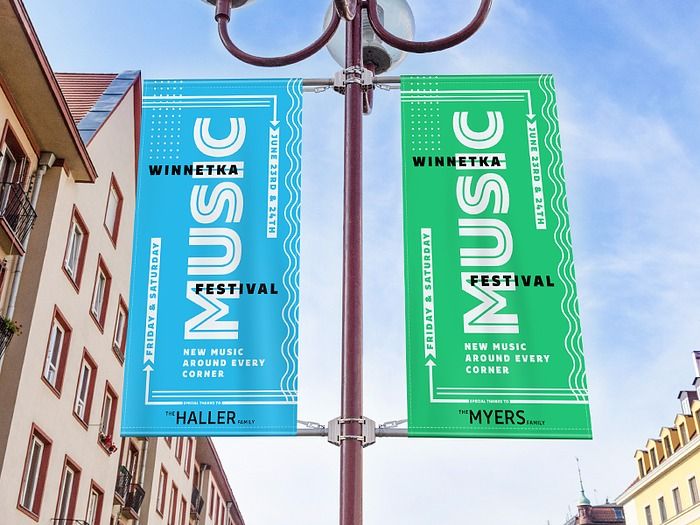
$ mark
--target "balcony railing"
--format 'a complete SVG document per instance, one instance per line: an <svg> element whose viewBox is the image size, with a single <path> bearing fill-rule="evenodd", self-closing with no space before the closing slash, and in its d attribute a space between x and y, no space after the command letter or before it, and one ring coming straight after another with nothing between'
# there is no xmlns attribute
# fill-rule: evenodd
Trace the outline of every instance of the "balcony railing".
<svg viewBox="0 0 700 525"><path fill-rule="evenodd" d="M191 508L190 512L193 517L197 517L200 515L204 505L204 500L199 491L195 486L192 490L191 504Z"/></svg>
<svg viewBox="0 0 700 525"><path fill-rule="evenodd" d="M53 518L51 521L53 525L92 525L86 521L81 519L63 518Z"/></svg>
<svg viewBox="0 0 700 525"><path fill-rule="evenodd" d="M139 512L145 496L145 490L138 484L131 484L125 499L123 510L129 512L133 516L138 517Z"/></svg>
<svg viewBox="0 0 700 525"><path fill-rule="evenodd" d="M121 503L125 502L128 494L132 476L128 469L124 466L122 464L119 468L116 483L115 490L115 494L119 499Z"/></svg>
<svg viewBox="0 0 700 525"><path fill-rule="evenodd" d="M2 182L0 185L0 217L4 219L7 224L12 231L19 244L23 245L29 234L37 217L36 212L32 206L28 196L24 191L22 185L12 182Z"/></svg>

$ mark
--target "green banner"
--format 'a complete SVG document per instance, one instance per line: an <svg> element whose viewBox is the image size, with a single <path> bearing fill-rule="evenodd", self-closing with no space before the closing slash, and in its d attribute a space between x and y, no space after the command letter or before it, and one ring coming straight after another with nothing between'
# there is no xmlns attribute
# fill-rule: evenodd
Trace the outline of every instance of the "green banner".
<svg viewBox="0 0 700 525"><path fill-rule="evenodd" d="M401 82L404 177L404 222L409 436L441 437L592 438L588 399L553 78L549 75L508 76L403 77Z"/></svg>

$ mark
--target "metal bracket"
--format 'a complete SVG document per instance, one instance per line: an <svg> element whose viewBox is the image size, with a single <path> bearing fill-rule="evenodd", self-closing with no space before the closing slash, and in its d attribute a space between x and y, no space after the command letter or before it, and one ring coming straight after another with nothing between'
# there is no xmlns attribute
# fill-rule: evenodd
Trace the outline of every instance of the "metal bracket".
<svg viewBox="0 0 700 525"><path fill-rule="evenodd" d="M376 422L368 418L363 417L361 418L335 418L328 423L328 442L340 447L341 442L347 440L356 440L362 443L363 448L371 445L376 442ZM360 424L362 431L360 435L345 434L344 425L351 423Z"/></svg>
<svg viewBox="0 0 700 525"><path fill-rule="evenodd" d="M374 88L374 74L371 70L358 66L352 66L350 67L335 73L333 86L334 90L344 95L347 84L358 84L366 91Z"/></svg>

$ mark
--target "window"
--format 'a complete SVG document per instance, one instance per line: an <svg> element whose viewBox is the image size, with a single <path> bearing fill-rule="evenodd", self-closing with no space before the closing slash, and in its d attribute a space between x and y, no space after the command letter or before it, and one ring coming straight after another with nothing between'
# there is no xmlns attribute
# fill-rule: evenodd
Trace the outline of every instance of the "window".
<svg viewBox="0 0 700 525"><path fill-rule="evenodd" d="M73 517L78 489L80 470L66 458L64 466L59 489L59 493L56 511L56 521L61 522Z"/></svg>
<svg viewBox="0 0 700 525"><path fill-rule="evenodd" d="M644 476L645 475L643 459L639 457L638 462L638 466L639 474L640 478Z"/></svg>
<svg viewBox="0 0 700 525"><path fill-rule="evenodd" d="M114 176L112 176L108 197L104 221L104 225L110 238L115 245L119 231L119 226L123 200L123 196Z"/></svg>
<svg viewBox="0 0 700 525"><path fill-rule="evenodd" d="M137 480L138 471L139 455L139 451L132 441L129 444L126 461L126 467L130 474L132 480Z"/></svg>
<svg viewBox="0 0 700 525"><path fill-rule="evenodd" d="M645 509L646 525L653 525L653 521L652 517L651 508L650 506L646 506Z"/></svg>
<svg viewBox="0 0 700 525"><path fill-rule="evenodd" d="M100 255L98 262L90 312L102 332L104 325L111 282L111 274L107 269L103 259Z"/></svg>
<svg viewBox="0 0 700 525"><path fill-rule="evenodd" d="M657 455L656 457L656 452L655 448L651 448L653 449L650 449L650 454L652 466L652 468L654 468L658 466Z"/></svg>
<svg viewBox="0 0 700 525"><path fill-rule="evenodd" d="M215 514L214 525L218 525L219 523L220 509L220 498L218 492L216 495L215 512L216 510Z"/></svg>
<svg viewBox="0 0 700 525"><path fill-rule="evenodd" d="M176 521L176 517L178 504L178 490L174 483L173 483L171 487L169 507L168 520L168 525L177 525Z"/></svg>
<svg viewBox="0 0 700 525"><path fill-rule="evenodd" d="M667 458L671 456L673 452L673 448L672 448L670 440L668 436L667 436L665 437L664 438L664 443L666 455Z"/></svg>
<svg viewBox="0 0 700 525"><path fill-rule="evenodd" d="M687 444L689 440L685 424L680 424L679 427L680 434L681 436L681 440L683 445Z"/></svg>
<svg viewBox="0 0 700 525"><path fill-rule="evenodd" d="M101 490L93 483L91 486L86 514L86 521L88 525L99 525L103 500L103 491Z"/></svg>
<svg viewBox="0 0 700 525"><path fill-rule="evenodd" d="M186 476L189 477L190 475L191 464L192 454L193 442L193 438L189 437L186 438L185 453L185 463L184 467Z"/></svg>
<svg viewBox="0 0 700 525"><path fill-rule="evenodd" d="M179 525L186 525L187 511L187 502L185 498L186 497L182 497L180 501L180 508Z"/></svg>
<svg viewBox="0 0 700 525"><path fill-rule="evenodd" d="M181 463L182 456L183 450L183 438L181 437L176 437L175 453L175 457L178 463Z"/></svg>
<svg viewBox="0 0 700 525"><path fill-rule="evenodd" d="M51 441L34 426L31 432L24 468L19 497L19 504L21 508L38 517L41 503L50 454L51 446Z"/></svg>
<svg viewBox="0 0 700 525"><path fill-rule="evenodd" d="M87 228L78 210L74 207L71 221L65 253L63 266L64 270L76 288L79 288L82 275L89 233Z"/></svg>
<svg viewBox="0 0 700 525"><path fill-rule="evenodd" d="M117 314L113 342L113 349L119 358L123 361L125 352L126 333L128 317L127 308L122 298L120 297Z"/></svg>
<svg viewBox="0 0 700 525"><path fill-rule="evenodd" d="M17 138L10 127L8 121L6 121L4 136L0 137L0 182L3 186L3 195L2 204L4 209L6 196L4 189L6 183L16 183L23 185L26 175L29 163L26 155Z"/></svg>
<svg viewBox="0 0 700 525"><path fill-rule="evenodd" d="M43 377L48 384L58 393L61 391L64 371L68 349L70 334L70 327L57 309L54 310L54 317L50 328L49 339L46 354L43 373Z"/></svg>
<svg viewBox="0 0 700 525"><path fill-rule="evenodd" d="M161 465L160 473L157 496L156 505L156 511L163 517L165 504L167 486L168 476L167 472L163 466Z"/></svg>
<svg viewBox="0 0 700 525"><path fill-rule="evenodd" d="M688 481L690 494L691 498L691 502L693 505L699 502L700 498L698 493L698 489L696 479L693 475Z"/></svg>
<svg viewBox="0 0 700 525"><path fill-rule="evenodd" d="M681 513L682 509L682 503L679 488L677 487L673 489L672 493L674 502L674 506L676 514L677 514Z"/></svg>
<svg viewBox="0 0 700 525"><path fill-rule="evenodd" d="M86 424L89 422L89 418L93 395L96 372L96 366L94 362L86 352L84 352L80 367L74 405L74 413L80 421Z"/></svg>
<svg viewBox="0 0 700 525"><path fill-rule="evenodd" d="M114 428L115 424L118 399L114 391L107 382L105 389L105 392L102 409L100 423L100 442L105 448L109 448L107 441L111 442L114 436Z"/></svg>
<svg viewBox="0 0 700 525"><path fill-rule="evenodd" d="M661 522L665 522L667 519L667 513L665 505L664 497L663 496L657 499L658 503L658 504Z"/></svg>
<svg viewBox="0 0 700 525"><path fill-rule="evenodd" d="M220 512L219 517L220 515L219 524L217 525L223 525L225 517L225 509L223 501L222 501L220 505Z"/></svg>

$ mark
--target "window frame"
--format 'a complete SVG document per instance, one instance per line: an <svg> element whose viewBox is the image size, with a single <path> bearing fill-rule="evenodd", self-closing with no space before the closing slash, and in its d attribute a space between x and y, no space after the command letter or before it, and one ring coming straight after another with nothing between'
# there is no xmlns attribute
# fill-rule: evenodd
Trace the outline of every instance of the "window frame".
<svg viewBox="0 0 700 525"><path fill-rule="evenodd" d="M91 318L95 321L100 333L104 333L104 329L109 301L109 296L111 289L112 275L108 268L102 255L99 255L96 270L89 310ZM100 305L100 311L96 313L96 301L100 272L105 276L105 283L102 292L102 304Z"/></svg>
<svg viewBox="0 0 700 525"><path fill-rule="evenodd" d="M104 503L104 490L93 480L91 480L90 489L88 493L88 499L85 516L85 521L90 525L99 525L101 521L102 508ZM89 521L89 515L90 509L91 499L93 492L97 494L97 501L95 511L95 518L93 522Z"/></svg>
<svg viewBox="0 0 700 525"><path fill-rule="evenodd" d="M674 509L677 515L681 513L683 509L681 496L680 493L679 487L676 487L672 489L672 496L674 505Z"/></svg>
<svg viewBox="0 0 700 525"><path fill-rule="evenodd" d="M84 270L90 232L83 218L76 205L73 205L67 236L62 265L62 269L69 281L78 293L79 293ZM74 228L74 224L78 226L82 231L83 238L82 238L76 263L75 275L72 274L67 264L72 243Z"/></svg>
<svg viewBox="0 0 700 525"><path fill-rule="evenodd" d="M661 523L665 523L668 519L668 515L665 503L665 499L664 496L660 496L657 500L657 501L659 512Z"/></svg>
<svg viewBox="0 0 700 525"><path fill-rule="evenodd" d="M71 519L75 512L80 483L81 469L67 454L64 459L63 467L61 473L60 481L56 506L54 514L54 518L60 520ZM62 505L65 493L64 492L66 488L64 484L66 474L69 469L73 472L73 476L71 481L70 494L67 504L66 512L65 516L60 516L59 513L62 509Z"/></svg>
<svg viewBox="0 0 700 525"><path fill-rule="evenodd" d="M160 468L158 489L156 500L156 512L160 515L161 519L164 515L165 509L165 501L167 496L168 476L168 472L166 468L161 464Z"/></svg>
<svg viewBox="0 0 700 525"><path fill-rule="evenodd" d="M184 468L186 477L190 479L190 473L192 469L192 457L193 453L194 441L192 437L186 437L185 448L184 461L185 459Z"/></svg>
<svg viewBox="0 0 700 525"><path fill-rule="evenodd" d="M180 501L179 516L179 525L187 525L187 501L184 495L181 495Z"/></svg>
<svg viewBox="0 0 700 525"><path fill-rule="evenodd" d="M176 437L175 448L175 458L178 463L178 464L182 464L183 448L184 439L181 435Z"/></svg>
<svg viewBox="0 0 700 525"><path fill-rule="evenodd" d="M21 184L20 185L24 191L25 185L31 161L25 149L22 145L18 135L14 130L12 125L8 119L6 119L0 138L0 183L4 182ZM2 181L2 169L4 165L6 155L5 150L9 151L15 163L11 179L7 181ZM12 142L13 144L7 143Z"/></svg>
<svg viewBox="0 0 700 525"><path fill-rule="evenodd" d="M72 332L72 328L58 307L54 305L46 347L45 355L42 366L41 377L43 381L59 399L61 396L63 383L70 345ZM55 366L55 381L53 384L47 375L49 363L53 356L52 343L54 328L57 324L63 331L63 337L57 362Z"/></svg>
<svg viewBox="0 0 700 525"><path fill-rule="evenodd" d="M126 339L129 315L128 307L122 296L119 295L114 331L112 341L112 349L120 363L124 363L125 355ZM124 321L121 330L121 340L118 345L117 339L119 324L119 318L122 311L124 315Z"/></svg>
<svg viewBox="0 0 700 525"><path fill-rule="evenodd" d="M123 193L113 172L112 173L108 192L103 221L103 225L108 237L116 249L119 234L121 218L123 208L124 198ZM115 212L115 217L113 229L111 232L107 224L107 215L109 208L109 204L112 191L114 189L118 199Z"/></svg>
<svg viewBox="0 0 700 525"><path fill-rule="evenodd" d="M692 476L693 477L688 478L688 485L689 491L691 498L691 504L694 505L700 502L700 494L698 493L698 489L696 477Z"/></svg>
<svg viewBox="0 0 700 525"><path fill-rule="evenodd" d="M651 505L647 505L644 509L645 513L645 517L647 524L648 525L653 525L653 517L651 507Z"/></svg>
<svg viewBox="0 0 700 525"><path fill-rule="evenodd" d="M95 361L84 347L77 380L75 394L73 405L73 415L87 431L88 430L90 417L98 367ZM91 371L87 389L86 398L84 402L83 417L77 411L78 406L79 394L81 390L84 367L87 364Z"/></svg>
<svg viewBox="0 0 700 525"><path fill-rule="evenodd" d="M30 431L18 496L17 503L17 509L26 514L36 521L39 521L41 507L43 499L46 477L46 473L48 469L52 445L52 440L48 435L35 424L32 424ZM34 490L30 508L24 507L25 492L27 488L28 470L30 458L35 440L41 444L41 457L38 464L34 486Z"/></svg>
<svg viewBox="0 0 700 525"><path fill-rule="evenodd" d="M106 445L100 440L100 434L111 436L114 443L114 430L116 423L117 406L119 402L119 398L116 391L107 380L104 391L102 407L100 413L100 419L98 436L97 441L101 449L108 453ZM106 429L104 427L104 419L107 397L111 397L111 401L109 415L109 423Z"/></svg>
<svg viewBox="0 0 700 525"><path fill-rule="evenodd" d="M177 525L177 515L179 503L179 492L177 487L174 481L172 481L171 485L169 501L169 509L167 521L167 525Z"/></svg>

